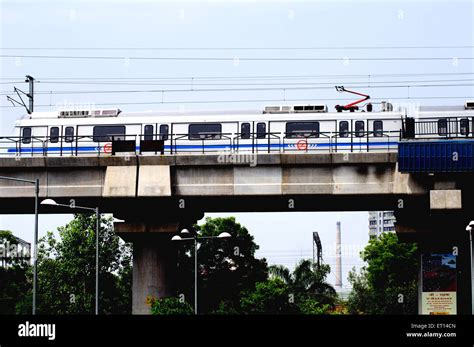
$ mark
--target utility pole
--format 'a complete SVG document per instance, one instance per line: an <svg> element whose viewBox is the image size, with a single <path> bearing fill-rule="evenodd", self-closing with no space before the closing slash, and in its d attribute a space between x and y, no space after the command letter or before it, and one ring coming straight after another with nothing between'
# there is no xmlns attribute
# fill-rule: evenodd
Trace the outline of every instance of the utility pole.
<svg viewBox="0 0 474 347"><path fill-rule="evenodd" d="M31 76L30 75L26 75L26 80L24 81L29 83L29 92L27 95L29 99L29 105L28 112L29 114L33 113L34 109L34 83L35 79Z"/></svg>
<svg viewBox="0 0 474 347"><path fill-rule="evenodd" d="M337 222L336 237L336 270L335 268L336 273L336 277L335 286L339 288L342 288L342 271L341 240L341 222L339 221Z"/></svg>
<svg viewBox="0 0 474 347"><path fill-rule="evenodd" d="M29 114L33 113L34 109L34 83L35 79L31 76L27 74L25 81L27 83L29 83L29 93L26 93L19 89L15 87L14 86L14 91L17 95L20 101L17 100L9 96L7 96L7 100L11 102L14 106L17 104L24 107L26 110L28 114ZM21 95L24 94L29 100L28 107L25 103Z"/></svg>

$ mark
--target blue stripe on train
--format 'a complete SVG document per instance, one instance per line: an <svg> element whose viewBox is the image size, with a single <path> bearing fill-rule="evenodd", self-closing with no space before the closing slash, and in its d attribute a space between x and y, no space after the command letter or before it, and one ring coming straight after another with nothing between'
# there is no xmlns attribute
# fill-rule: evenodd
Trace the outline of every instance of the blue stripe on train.
<svg viewBox="0 0 474 347"><path fill-rule="evenodd" d="M309 149L322 148L320 147L326 148L339 146L344 147L349 147L352 145L353 148L366 148L368 144L364 143L352 143L331 143L309 144ZM250 148L254 147L261 148L268 148L268 143L264 144L242 144L231 146L233 145L204 145L204 149L219 149L242 148ZM44 151L49 152L61 152L61 147L50 147L46 148L21 148L20 153L40 153ZM398 145L398 142L369 142L368 147L384 146L385 147ZM173 146L173 149L183 150L186 149L196 149L203 150L203 145L179 145L177 146ZM77 147L78 152L97 152L97 147L93 146ZM296 144L270 144L270 148L296 148ZM70 147L64 148L63 146L62 153L76 152L76 147ZM17 153L17 148L8 148L7 153ZM172 146L168 145L164 145L165 150L170 150ZM140 147L136 145L136 150L139 151Z"/></svg>

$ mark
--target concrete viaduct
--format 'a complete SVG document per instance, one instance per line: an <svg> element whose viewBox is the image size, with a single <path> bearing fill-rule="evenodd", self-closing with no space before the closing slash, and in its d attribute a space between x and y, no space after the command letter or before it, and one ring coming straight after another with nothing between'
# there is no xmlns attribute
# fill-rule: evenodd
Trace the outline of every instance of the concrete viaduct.
<svg viewBox="0 0 474 347"><path fill-rule="evenodd" d="M133 298L133 314L146 314L150 311L145 301L147 296L160 297L174 295L173 279L174 253L169 244L172 233L199 220L207 212L324 211L349 211L394 210L397 218L396 232L405 241L418 243L422 252L451 252L454 247L458 247L458 290L457 313L471 314L470 265L468 235L464 228L474 216L472 199L474 190L472 173L430 174L403 174L397 170L397 153L338 153L310 154L298 153L294 154L259 154L249 161L243 154L230 160L212 154L161 156L46 157L0 158L0 175L29 179L40 178L40 198L52 198L61 203L67 203L73 198L78 205L99 206L103 213L112 213L124 223L115 223L115 230L123 239L134 243ZM34 194L32 187L9 181L0 181L0 214L19 214L32 213ZM40 213L69 213L72 211L42 206Z"/></svg>

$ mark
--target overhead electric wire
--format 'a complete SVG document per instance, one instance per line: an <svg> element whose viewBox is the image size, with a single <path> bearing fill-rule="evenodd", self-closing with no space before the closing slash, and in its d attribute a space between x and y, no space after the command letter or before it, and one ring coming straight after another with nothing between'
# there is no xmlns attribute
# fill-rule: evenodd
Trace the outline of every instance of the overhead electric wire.
<svg viewBox="0 0 474 347"><path fill-rule="evenodd" d="M136 50L140 50L144 51L149 50L187 51L196 51L203 50L207 51L224 50L371 50L418 49L473 49L474 46L470 45L457 45L445 46L439 45L441 46L316 46L294 47L11 47L1 48L4 50L70 50L74 51L87 50L99 51Z"/></svg>
<svg viewBox="0 0 474 347"><path fill-rule="evenodd" d="M134 102L119 102L93 103L96 106L143 105L154 105L177 104L208 104L231 103L249 103L272 102L313 102L319 99L316 98L294 99L286 99L283 98L279 99L262 99L220 100L203 100L181 101L156 101ZM407 97L394 97L390 98L386 97L372 98L371 101L407 100L439 99L470 99L474 98L473 96L427 96L413 97L409 96ZM324 101L348 101L353 99L332 98L332 99L325 98ZM35 107L53 107L58 105L52 104L43 104L35 105ZM9 108L18 107L20 106L6 105L0 105L0 108Z"/></svg>
<svg viewBox="0 0 474 347"><path fill-rule="evenodd" d="M303 90L324 90L322 89L332 90L334 87L322 86L314 86L310 87L274 87L252 88L209 88L205 89L203 88L199 89L194 88L190 89L163 89L141 90L116 90L112 91L108 90L82 91L37 91L36 95L55 95L90 94L109 94L130 93L128 94L137 93L172 93L195 92L224 92L247 91L280 91ZM372 86L368 85L354 86L348 85L347 88L360 88L364 89L383 88L424 88L447 87L474 87L473 83L466 83L462 84L429 84L407 85L384 85ZM1 92L0 95L9 95L14 94L13 92Z"/></svg>
<svg viewBox="0 0 474 347"><path fill-rule="evenodd" d="M18 58L41 59L74 59L97 60L122 60L126 59L131 60L150 60L173 61L249 61L345 61L343 60L352 61L446 61L446 60L450 61L454 59L459 60L474 60L474 57L391 57L325 57L269 57L151 57L137 56L133 57L115 56L87 56L43 55L17 55L1 54L0 58Z"/></svg>
<svg viewBox="0 0 474 347"><path fill-rule="evenodd" d="M283 75L237 76L192 76L170 77L118 77L46 77L36 76L38 80L44 81L48 80L62 80L66 81L77 80L96 80L100 81L107 80L175 80L179 81L184 80L246 80L263 79L261 80L274 79L280 80L289 79L316 79L339 78L344 78L348 77L353 78L369 78L392 77L426 76L445 76L468 75L474 75L474 71L472 72L443 72L421 73L408 73L370 74L339 74L307 75ZM0 79L16 80L18 76L13 77L0 77ZM22 80L17 83L23 82Z"/></svg>
<svg viewBox="0 0 474 347"><path fill-rule="evenodd" d="M233 86L237 85L242 86L251 86L282 85L330 85L334 86L342 83L346 84L375 84L373 85L387 83L387 84L396 83L427 83L431 82L435 83L448 82L461 82L474 81L474 79L446 79L442 80L413 80L391 81L342 81L320 82L262 82L256 83L252 82L242 83L206 83L190 81L187 83L170 83L142 82L115 82L117 81L110 82L102 81L86 82L64 81L46 82L40 79L37 83L46 84L55 84L78 85L109 85L128 86L132 85L149 86L165 85L168 86Z"/></svg>

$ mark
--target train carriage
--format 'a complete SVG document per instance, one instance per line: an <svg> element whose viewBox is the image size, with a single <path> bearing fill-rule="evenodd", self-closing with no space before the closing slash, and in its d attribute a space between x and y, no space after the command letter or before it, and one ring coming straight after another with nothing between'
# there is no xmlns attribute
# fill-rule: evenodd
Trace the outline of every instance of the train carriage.
<svg viewBox="0 0 474 347"><path fill-rule="evenodd" d="M407 115L405 109L392 110L389 103L382 103L382 108L376 112L328 112L326 105L319 104L286 106L268 106L261 112L209 112L187 113L123 112L118 109L90 110L64 110L53 112L37 112L26 116L16 122L14 136L1 138L1 151L5 154L21 156L55 156L112 155L116 149L115 144L127 144L119 153L153 155L159 152L165 154L197 154L230 151L261 153L297 153L395 151L401 138L447 138L472 136L474 127L474 106L468 102L462 108L420 108ZM409 125L412 118L413 130Z"/></svg>

